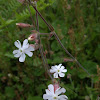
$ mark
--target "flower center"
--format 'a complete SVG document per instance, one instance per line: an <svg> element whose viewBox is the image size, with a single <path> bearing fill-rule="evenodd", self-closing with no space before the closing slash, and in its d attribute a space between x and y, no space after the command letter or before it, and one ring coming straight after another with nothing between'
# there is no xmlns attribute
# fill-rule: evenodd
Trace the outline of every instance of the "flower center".
<svg viewBox="0 0 100 100"><path fill-rule="evenodd" d="M60 70L57 71L60 72Z"/></svg>
<svg viewBox="0 0 100 100"><path fill-rule="evenodd" d="M55 97L52 99L57 99L57 97Z"/></svg>
<svg viewBox="0 0 100 100"><path fill-rule="evenodd" d="M20 48L20 52L24 52L21 50Z"/></svg>

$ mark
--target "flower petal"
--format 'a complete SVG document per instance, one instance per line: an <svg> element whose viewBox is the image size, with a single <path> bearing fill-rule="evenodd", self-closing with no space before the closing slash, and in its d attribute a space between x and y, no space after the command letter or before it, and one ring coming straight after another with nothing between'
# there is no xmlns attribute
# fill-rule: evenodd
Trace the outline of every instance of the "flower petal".
<svg viewBox="0 0 100 100"><path fill-rule="evenodd" d="M21 54L20 54L19 50L15 50L13 51L14 57L20 57Z"/></svg>
<svg viewBox="0 0 100 100"><path fill-rule="evenodd" d="M52 95L51 91L47 89L45 90L46 92L46 94L51 95Z"/></svg>
<svg viewBox="0 0 100 100"><path fill-rule="evenodd" d="M54 73L54 78L58 78L58 73Z"/></svg>
<svg viewBox="0 0 100 100"><path fill-rule="evenodd" d="M29 46L28 40L26 38L23 42L23 46L22 47L23 49L27 49Z"/></svg>
<svg viewBox="0 0 100 100"><path fill-rule="evenodd" d="M57 65L54 66L51 66L51 69L56 70L57 70L56 66L57 68Z"/></svg>
<svg viewBox="0 0 100 100"><path fill-rule="evenodd" d="M62 64L58 64L60 65L56 65L54 66L58 69L60 69L60 68Z"/></svg>
<svg viewBox="0 0 100 100"><path fill-rule="evenodd" d="M21 48L21 44L19 40L18 40L14 42L14 45L18 48L20 49Z"/></svg>
<svg viewBox="0 0 100 100"><path fill-rule="evenodd" d="M67 72L67 69L63 69L62 72Z"/></svg>
<svg viewBox="0 0 100 100"><path fill-rule="evenodd" d="M20 62L24 62L25 61L25 57L26 57L24 53L20 56L19 60Z"/></svg>
<svg viewBox="0 0 100 100"><path fill-rule="evenodd" d="M59 100L68 100L68 97L65 95L62 95L58 96Z"/></svg>
<svg viewBox="0 0 100 100"><path fill-rule="evenodd" d="M63 66L62 65L60 69L62 70L66 67Z"/></svg>
<svg viewBox="0 0 100 100"><path fill-rule="evenodd" d="M64 77L66 75L63 73L59 73L59 74L60 77Z"/></svg>
<svg viewBox="0 0 100 100"><path fill-rule="evenodd" d="M18 53L13 56L15 57L20 57L20 54Z"/></svg>
<svg viewBox="0 0 100 100"><path fill-rule="evenodd" d="M58 88L55 92L56 95L58 95L62 93L65 93L67 91L63 88Z"/></svg>
<svg viewBox="0 0 100 100"><path fill-rule="evenodd" d="M33 53L28 51L25 51L26 54L30 57L32 57Z"/></svg>
<svg viewBox="0 0 100 100"><path fill-rule="evenodd" d="M50 68L50 73L52 73L57 72L55 70L51 69Z"/></svg>
<svg viewBox="0 0 100 100"><path fill-rule="evenodd" d="M26 50L29 51L35 51L34 47L30 45L29 46Z"/></svg>
<svg viewBox="0 0 100 100"><path fill-rule="evenodd" d="M51 83L48 87L48 89L53 95L54 93L54 87Z"/></svg>
<svg viewBox="0 0 100 100"><path fill-rule="evenodd" d="M20 50L15 50L14 49L13 54L17 54L19 51Z"/></svg>
<svg viewBox="0 0 100 100"><path fill-rule="evenodd" d="M52 96L51 98L51 95L44 94L43 97L43 99L47 99L51 100Z"/></svg>
<svg viewBox="0 0 100 100"><path fill-rule="evenodd" d="M60 68L62 64L60 64L59 63L58 68Z"/></svg>

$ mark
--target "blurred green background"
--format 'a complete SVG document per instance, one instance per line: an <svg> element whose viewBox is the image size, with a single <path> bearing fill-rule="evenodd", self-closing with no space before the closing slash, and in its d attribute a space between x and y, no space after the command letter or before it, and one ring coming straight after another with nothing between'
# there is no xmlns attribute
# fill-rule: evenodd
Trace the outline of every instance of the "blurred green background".
<svg viewBox="0 0 100 100"><path fill-rule="evenodd" d="M43 47L47 57L48 63L50 66L57 65L61 63L66 67L68 71L65 77L61 79L61 86L66 89L66 94L69 98L69 100L99 100L100 92L100 36L100 0L38 0L37 4L38 6L37 8L41 13L47 21L49 23L53 26L62 43L74 57L78 59L78 60L91 75L90 76L74 62L72 62L66 60L71 59L65 52L58 43L53 36L49 41L47 36L41 36ZM17 0L0 0L0 100L42 100L42 96L45 92L45 90L50 83L51 85L51 81L44 68L39 51L35 51L33 57L31 58L27 56L25 63L20 63L16 57L15 59L12 53L16 48L13 43L17 40L20 40L21 42L30 35L32 28L28 29L23 29L16 27L16 23L20 22L32 24L32 22L28 10L27 5L20 4ZM46 33L50 32L48 28L39 16L39 20L40 32L42 33ZM36 18L35 17L35 12L30 5L32 16L35 22ZM93 83L91 82L91 78L93 78ZM93 87L90 86L93 84Z"/></svg>

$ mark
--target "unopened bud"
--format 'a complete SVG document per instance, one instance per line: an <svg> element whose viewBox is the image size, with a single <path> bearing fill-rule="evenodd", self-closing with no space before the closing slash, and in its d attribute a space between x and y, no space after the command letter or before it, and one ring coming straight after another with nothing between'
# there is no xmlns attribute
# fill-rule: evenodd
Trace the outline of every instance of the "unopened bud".
<svg viewBox="0 0 100 100"><path fill-rule="evenodd" d="M28 40L32 41L37 39L37 35L38 34L35 33L31 34L28 38Z"/></svg>
<svg viewBox="0 0 100 100"><path fill-rule="evenodd" d="M16 25L22 28L32 27L32 25L23 23L16 23Z"/></svg>

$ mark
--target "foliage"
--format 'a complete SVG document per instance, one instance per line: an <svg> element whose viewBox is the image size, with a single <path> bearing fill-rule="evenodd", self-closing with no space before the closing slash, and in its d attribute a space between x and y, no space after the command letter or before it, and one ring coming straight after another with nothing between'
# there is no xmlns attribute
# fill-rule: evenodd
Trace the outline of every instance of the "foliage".
<svg viewBox="0 0 100 100"><path fill-rule="evenodd" d="M72 55L78 59L79 61L84 67L91 75L92 76L88 76L88 74L82 69L73 62L66 62L64 61L65 57L70 59L63 50L53 36L49 41L45 35L41 37L44 49L47 53L46 54L48 62L50 66L61 63L68 69L68 73L67 73L65 78L62 80L61 85L62 86L66 88L66 94L69 98L69 100L96 100L97 98L100 94L100 66L99 68L100 62L100 52L99 54L100 48L100 18L99 14L100 10L99 6L100 2L99 0L43 0L38 0L38 9L49 23L53 26L57 34L61 40L64 45ZM50 80L47 74L44 69L41 58L39 52L40 51L35 51L34 54L33 58L31 58L27 57L25 62L24 63L20 63L19 64L18 59L14 58L12 52L15 48L14 45L14 41L18 40L23 41L29 34L30 36L30 30L32 29L21 29L17 27L16 27L15 23L19 22L23 22L32 24L28 9L26 5L22 5L18 2L15 0L0 0L0 56L0 100L42 100L42 96L45 91L45 90L50 82ZM39 16L39 18L40 32L49 32L49 30L45 24ZM35 12L30 5L31 12L35 22ZM70 78L68 78L68 74L72 74ZM92 77L93 79L93 88L91 87L92 83Z"/></svg>

